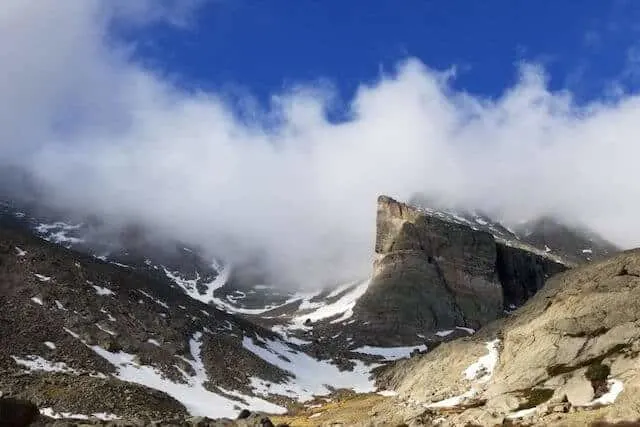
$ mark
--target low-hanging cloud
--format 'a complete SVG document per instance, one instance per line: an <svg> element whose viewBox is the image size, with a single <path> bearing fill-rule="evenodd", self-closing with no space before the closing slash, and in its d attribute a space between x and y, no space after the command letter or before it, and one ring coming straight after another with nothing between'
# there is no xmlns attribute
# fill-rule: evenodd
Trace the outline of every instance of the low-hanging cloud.
<svg viewBox="0 0 640 427"><path fill-rule="evenodd" d="M353 279L369 274L375 229L375 201L380 193L404 199L421 192L453 203L499 213L510 222L546 214L589 226L623 247L640 243L640 191L639 146L640 97L629 95L576 107L569 92L550 92L542 69L528 64L519 68L520 80L495 99L486 99L452 89L455 72L433 70L409 57L395 71L359 88L347 105L349 119L337 123L326 118L336 96L323 86L305 85L275 95L269 108L245 108L240 116L221 93L186 91L132 59L130 46L117 39L110 30L124 9L130 23L138 8L119 8L98 0L39 1L5 0L0 7L0 92L0 155L9 162L23 166L50 185L49 202L101 213L107 217L143 223L159 232L198 244L238 265L258 261L278 284L315 287Z"/></svg>

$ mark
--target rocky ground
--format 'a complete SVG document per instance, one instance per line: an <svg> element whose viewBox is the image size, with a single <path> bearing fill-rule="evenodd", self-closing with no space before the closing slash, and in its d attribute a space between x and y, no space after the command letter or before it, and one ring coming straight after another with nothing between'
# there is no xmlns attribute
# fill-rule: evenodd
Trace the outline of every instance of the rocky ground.
<svg viewBox="0 0 640 427"><path fill-rule="evenodd" d="M501 378L504 358L510 353L517 368L499 381L508 385L532 359L520 360L530 347L544 349L545 356L559 340L529 336L527 331L546 328L522 319L544 318L546 312L560 316L572 311L560 305L560 311L531 309L549 290L539 291L548 277L614 248L590 236L562 234L563 250L591 245L588 250L566 258L544 247L556 235L544 227L531 226L524 237L478 215L461 215L414 208L382 196L379 201L376 243L377 261L371 278L312 293L277 290L260 282L260 278L239 274L185 243L164 240L160 246L144 227L126 226L116 238L102 234L98 218L64 222L50 212L39 216L5 204L0 213L0 337L0 391L11 398L25 399L36 405L42 423L139 425L162 421L164 425L269 425L261 413L271 413L269 422L296 425L386 425L475 422L484 425L500 419L513 423L545 420L540 402L544 397L545 412L583 407L571 399L557 406L548 394L575 384L582 393L584 384L573 377L558 385L569 372L588 371L594 394L582 394L583 401L600 399L618 385L609 376L618 373L604 356L594 368L589 361L572 370L569 360L591 350L588 340L616 328L571 332L569 341L580 350L559 358L552 373L545 371L548 359L539 358L545 376L516 383L518 388L500 389L492 378ZM429 403L461 395L456 405L427 409ZM249 421L234 420L244 407L256 411ZM508 418L516 412L535 408L536 417ZM473 364L479 366L473 379L459 375ZM474 334L474 329L508 316ZM512 311L538 292L530 304ZM569 321L553 326L562 332ZM629 266L622 275L636 277ZM195 417L229 417L217 421Z"/></svg>
<svg viewBox="0 0 640 427"><path fill-rule="evenodd" d="M383 402L378 411L383 414L388 405L401 409L394 412L394 417L409 424L432 423L443 425L494 425L506 423L529 425L586 425L599 420L614 422L640 419L640 358L640 322L638 304L640 293L640 250L635 250L555 276L532 299L506 319L492 323L470 338L456 340L439 346L425 355L398 362L384 371L379 378L380 384L397 393L391 402Z"/></svg>

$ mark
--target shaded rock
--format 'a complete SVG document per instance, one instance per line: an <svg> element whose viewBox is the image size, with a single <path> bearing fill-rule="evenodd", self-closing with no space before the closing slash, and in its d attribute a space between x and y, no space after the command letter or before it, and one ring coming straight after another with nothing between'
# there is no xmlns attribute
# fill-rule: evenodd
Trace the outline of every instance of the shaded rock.
<svg viewBox="0 0 640 427"><path fill-rule="evenodd" d="M237 419L244 419L248 418L251 414L252 413L248 410L247 409L243 409L239 414L237 417Z"/></svg>
<svg viewBox="0 0 640 427"><path fill-rule="evenodd" d="M0 398L0 426L7 427L19 427L28 426L38 419L39 415L39 411L36 405L28 401L11 398Z"/></svg>
<svg viewBox="0 0 640 427"><path fill-rule="evenodd" d="M556 274L566 270L566 266L558 263L550 258L546 258L534 253L500 243L496 243L496 266L499 279L503 290L504 298L504 303L506 307L515 306L520 306L534 295L537 291L541 289L547 279Z"/></svg>

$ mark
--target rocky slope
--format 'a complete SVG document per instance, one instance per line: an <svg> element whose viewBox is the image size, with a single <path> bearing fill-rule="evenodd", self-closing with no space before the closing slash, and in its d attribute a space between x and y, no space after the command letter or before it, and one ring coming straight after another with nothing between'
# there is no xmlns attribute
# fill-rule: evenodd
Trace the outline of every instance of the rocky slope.
<svg viewBox="0 0 640 427"><path fill-rule="evenodd" d="M33 401L49 419L74 416L98 418L183 420L192 415L235 417L242 408L274 413L292 409L305 414L318 404L317 397L343 388L360 393L377 391L370 375L397 359L436 348L440 343L465 336L531 297L550 275L573 264L544 248L532 246L499 224L484 218L413 208L381 196L379 206L376 251L379 255L372 278L313 293L283 292L246 275L238 275L197 248L181 242L163 240L142 226L127 226L116 236L103 234L99 218L67 219L56 212L28 211L7 203L0 208L0 298L5 309L0 315L0 337L6 345L0 351L0 392ZM376 394L367 402L388 399Z"/></svg>
<svg viewBox="0 0 640 427"><path fill-rule="evenodd" d="M0 331L0 391L6 395L30 400L40 408L41 413L53 418L75 417L160 419L198 415L235 417L243 407L276 414L299 402L343 388L365 391L374 390L367 365L357 360L350 363L350 371L341 372L337 366L315 360L293 343L284 341L278 334L190 297L177 286L154 280L150 277L44 241L20 229L12 229L5 225L0 228Z"/></svg>
<svg viewBox="0 0 640 427"><path fill-rule="evenodd" d="M396 413L402 420L414 423L438 421L439 425L496 425L506 421L552 425L586 425L600 419L611 421L640 419L640 309L640 249L622 253L609 259L574 269L554 277L532 299L506 319L495 322L479 331L474 337L443 344L425 355L398 362L381 375L379 382L397 393L393 405L404 408ZM384 413L384 405L378 411Z"/></svg>

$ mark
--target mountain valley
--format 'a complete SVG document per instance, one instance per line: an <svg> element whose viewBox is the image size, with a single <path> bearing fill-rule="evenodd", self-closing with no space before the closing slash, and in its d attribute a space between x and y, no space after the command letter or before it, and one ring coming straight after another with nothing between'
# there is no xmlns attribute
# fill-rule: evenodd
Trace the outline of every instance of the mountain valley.
<svg viewBox="0 0 640 427"><path fill-rule="evenodd" d="M238 275L233 266L207 256L200 248L176 241L161 241L152 238L154 232L139 226L127 227L107 239L98 217L72 221L65 214L30 210L10 200L0 208L1 396L34 402L40 414L38 423L157 423L168 425L267 425L263 415L236 420L243 410L266 415L274 421L289 425L493 425L528 421L551 423L549 415L562 405L568 416L578 417L573 410L613 404L623 381L633 379L635 251L609 257L619 250L599 236L544 219L510 229L482 214L411 206L381 195L377 207L375 261L370 277L315 292L280 289L251 276ZM583 379L589 369L599 370L598 379ZM633 418L634 411L601 412ZM585 287L587 277L595 277L595 287Z"/></svg>

